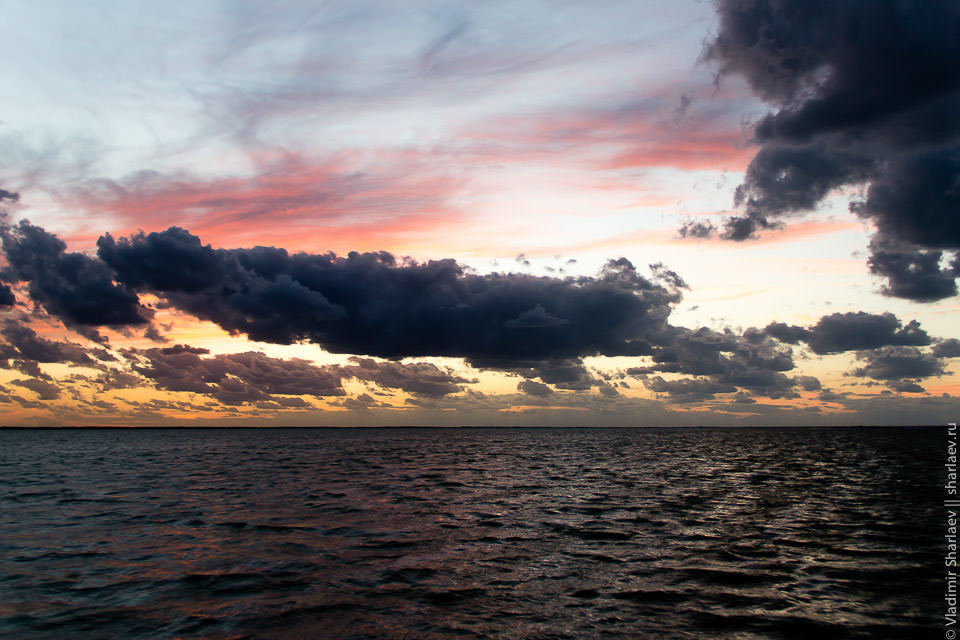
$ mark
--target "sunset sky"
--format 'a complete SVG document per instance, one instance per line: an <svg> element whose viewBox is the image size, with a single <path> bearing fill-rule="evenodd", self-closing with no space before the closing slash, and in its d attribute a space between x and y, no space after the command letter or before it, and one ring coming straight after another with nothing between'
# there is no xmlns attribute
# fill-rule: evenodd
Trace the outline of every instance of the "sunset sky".
<svg viewBox="0 0 960 640"><path fill-rule="evenodd" d="M7 3L0 52L6 61L0 113L0 200L6 213L0 292L0 423L8 425L584 425L936 424L960 416L960 258L960 6L957 2L653 1L578 3L521 1L474 3L439 2Z"/></svg>

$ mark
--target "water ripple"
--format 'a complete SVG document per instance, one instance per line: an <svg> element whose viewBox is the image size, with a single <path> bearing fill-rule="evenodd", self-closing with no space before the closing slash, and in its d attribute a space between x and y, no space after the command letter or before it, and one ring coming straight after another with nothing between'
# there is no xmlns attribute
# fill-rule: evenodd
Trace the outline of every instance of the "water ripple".
<svg viewBox="0 0 960 640"><path fill-rule="evenodd" d="M939 431L914 429L573 430L569 429L177 430L0 431L0 636L14 638L419 638L635 638L639 637L748 639L925 637L939 627Z"/></svg>

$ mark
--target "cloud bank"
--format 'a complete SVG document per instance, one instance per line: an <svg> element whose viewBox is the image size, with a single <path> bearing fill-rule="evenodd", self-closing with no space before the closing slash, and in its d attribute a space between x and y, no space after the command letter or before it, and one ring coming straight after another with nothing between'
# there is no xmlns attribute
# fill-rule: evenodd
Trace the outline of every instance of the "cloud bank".
<svg viewBox="0 0 960 640"><path fill-rule="evenodd" d="M706 48L704 58L719 65L720 74L743 76L756 94L776 108L753 126L753 139L761 147L748 166L743 184L737 189L735 203L744 213L727 219L721 229L697 221L681 229L685 235L703 237L716 232L729 240L744 240L765 229L777 228L818 206L830 193L843 186L865 189L850 205L851 210L875 226L869 262L871 272L887 280L882 293L926 303L958 294L955 280L960 270L960 128L960 38L960 5L952 0L931 0L923 2L772 0L719 0L716 5L720 21L719 32Z"/></svg>

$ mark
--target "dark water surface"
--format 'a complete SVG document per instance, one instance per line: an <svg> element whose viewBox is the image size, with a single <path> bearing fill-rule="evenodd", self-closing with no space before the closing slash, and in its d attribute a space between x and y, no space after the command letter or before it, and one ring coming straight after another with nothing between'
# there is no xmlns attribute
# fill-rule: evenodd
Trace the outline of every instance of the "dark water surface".
<svg viewBox="0 0 960 640"><path fill-rule="evenodd" d="M0 431L0 638L705 638L942 638L943 434L937 429L880 429L582 430L556 429L201 430Z"/></svg>

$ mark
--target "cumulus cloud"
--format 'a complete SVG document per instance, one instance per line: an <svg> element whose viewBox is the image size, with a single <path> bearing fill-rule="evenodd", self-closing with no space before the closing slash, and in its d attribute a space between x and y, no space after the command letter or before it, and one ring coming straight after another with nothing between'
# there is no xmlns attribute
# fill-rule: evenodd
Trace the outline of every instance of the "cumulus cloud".
<svg viewBox="0 0 960 640"><path fill-rule="evenodd" d="M938 342L933 348L932 353L936 356L942 358L960 357L960 340L956 339L949 339Z"/></svg>
<svg viewBox="0 0 960 640"><path fill-rule="evenodd" d="M451 259L426 262L400 261L387 252L346 255L290 253L278 248L215 250L181 228L162 232L117 239L107 235L98 240L99 256L125 286L165 296L174 306L256 340L279 343L313 341L331 352L397 358L424 356L462 357L479 366L497 367L523 360L575 359L589 355L635 355L650 352L650 336L663 327L672 306L681 296L671 277L645 278L625 259L610 262L598 277L560 278L498 273L477 276ZM171 262L189 266L182 269L166 269Z"/></svg>
<svg viewBox="0 0 960 640"><path fill-rule="evenodd" d="M573 390L586 390L601 384L601 380L594 376L579 359L561 359L559 360L531 361L524 361L514 362L509 367L497 362L494 367L528 379L539 378L544 383L560 389Z"/></svg>
<svg viewBox="0 0 960 640"><path fill-rule="evenodd" d="M253 404L271 402L287 407L305 406L302 400L293 400L289 396L331 397L344 396L343 380L354 379L372 383L383 389L397 389L422 398L434 398L460 392L467 385L477 381L462 377L450 369L424 362L404 363L352 357L349 365L319 365L297 358L282 359L255 352L210 355L206 349L180 345L130 352L126 354L134 360L133 368L139 376L112 371L104 373L96 382L103 388L127 388L149 381L162 390L206 394L227 405Z"/></svg>
<svg viewBox="0 0 960 640"><path fill-rule="evenodd" d="M208 350L184 345L176 345L171 347L147 349L137 354L143 362L133 366L135 371L164 390L207 394L232 404L270 399L275 395L344 396L339 374L301 359L280 359L253 352L208 356ZM121 383L126 384L128 380L120 379Z"/></svg>
<svg viewBox="0 0 960 640"><path fill-rule="evenodd" d="M836 313L821 317L817 323L807 328L775 322L766 326L762 332L787 344L807 343L811 350L820 355L849 351L874 349L885 346L928 346L932 341L929 335L922 329L917 321L912 321L903 326L900 320L892 313L874 314L863 312Z"/></svg>
<svg viewBox="0 0 960 640"><path fill-rule="evenodd" d="M547 397L555 393L549 385L532 380L526 379L528 380L522 380L518 383L517 388L521 392L531 396L540 397Z"/></svg>
<svg viewBox="0 0 960 640"><path fill-rule="evenodd" d="M8 319L4 323L0 333L4 338L9 346L13 348L16 357L43 363L69 363L81 365L91 365L95 362L88 353L92 353L102 360L111 360L115 357L102 349L89 350L79 344L50 340L39 336L36 331L16 319Z"/></svg>
<svg viewBox="0 0 960 640"><path fill-rule="evenodd" d="M83 327L140 325L149 322L150 311L140 305L136 294L125 285L114 283L112 270L101 261L79 253L67 252L65 243L54 235L26 221L22 221L16 226L0 225L0 238L9 265L0 272L0 279L8 283L29 282L28 295L36 303L68 325Z"/></svg>
<svg viewBox="0 0 960 640"><path fill-rule="evenodd" d="M681 403L696 402L712 399L719 393L732 393L737 391L737 387L729 384L722 383L706 378L693 378L668 381L659 376L655 376L642 381L646 387L656 393L669 394L671 402Z"/></svg>
<svg viewBox="0 0 960 640"><path fill-rule="evenodd" d="M960 344L955 339L936 341L915 320L904 324L892 313L872 314L863 312L833 313L822 317L816 323L806 328L782 323L770 323L760 333L788 344L806 343L815 354L823 355L855 351L857 359L865 363L848 374L883 381L894 390L900 392L920 393L924 391L916 380L945 373L943 358L960 355ZM820 388L819 380L802 376L797 380L806 391L814 391ZM821 393L821 400L827 396L837 398L828 389ZM927 347L933 344L932 349L922 351L917 347ZM751 329L745 335L751 335Z"/></svg>
<svg viewBox="0 0 960 640"><path fill-rule="evenodd" d="M956 295L957 263L945 267L960 245L960 122L955 115L960 109L960 38L960 5L951 0L931 0L920 3L866 2L811 2L807 0L718 0L720 27L704 56L719 65L721 75L735 74L745 78L756 94L776 107L756 124L752 133L760 148L752 160L734 201L744 212L727 220L722 230L695 223L681 232L698 237L717 231L726 239L742 240L813 209L836 188L849 185L866 185L865 196L851 203L852 211L872 222L878 232L871 246L870 270L888 281L884 294L925 302Z"/></svg>
<svg viewBox="0 0 960 640"><path fill-rule="evenodd" d="M948 266L943 264L946 258L943 251L935 250L923 250L907 243L890 241L875 237L871 242L868 263L871 272L886 279L887 283L881 291L888 296L911 299L922 302L930 302L956 295L958 291L955 279L959 272L957 261Z"/></svg>
<svg viewBox="0 0 960 640"><path fill-rule="evenodd" d="M461 385L476 382L462 377L447 369L442 369L434 364L425 362L404 364L396 362L380 362L367 358L352 357L353 366L343 367L339 369L343 376L373 382L381 387L394 388L418 395L429 397L437 397L459 392L464 389Z"/></svg>
<svg viewBox="0 0 960 640"><path fill-rule="evenodd" d="M862 351L857 353L857 358L865 362L864 366L853 370L854 375L869 377L878 380L899 380L907 378L917 379L945 374L943 363L932 353L924 353L914 347L884 347L871 351Z"/></svg>
<svg viewBox="0 0 960 640"><path fill-rule="evenodd" d="M656 263L645 276L626 258L609 261L595 277L545 277L513 273L476 274L451 259L420 263L383 252L349 255L290 253L281 248L214 249L186 230L176 228L124 238L100 237L97 257L67 253L61 240L37 227L23 223L5 229L4 244L10 263L8 282L27 282L33 301L77 330L92 331L100 323L116 326L146 323L149 313L137 300L140 293L159 295L165 304L213 322L233 333L272 343L313 342L332 352L352 354L348 364L319 366L305 360L273 358L257 352L212 355L205 349L181 345L124 351L132 371L106 367L111 352L43 338L15 319L4 324L1 360L40 381L45 377L38 363L57 362L98 367L105 372L93 381L102 391L151 384L164 391L201 393L229 407L302 407L304 397L346 397L343 382L351 379L410 394L413 402L425 402L463 392L476 381L437 364L402 360L430 356L462 358L469 366L522 376L517 391L544 398L559 390L586 391L595 388L607 398L620 395L607 376L588 369L582 358L596 355L645 357L648 364L627 371L670 402L697 402L729 393L736 397L798 398L800 391L820 391L817 378L789 373L796 369L791 345L805 344L817 355L854 351L865 364L854 373L878 380L914 381L943 372L940 359L953 351L953 343L943 342L923 352L934 341L915 320L905 324L892 314L834 313L806 327L777 323L741 331L670 326L668 317L686 285L678 274ZM57 296L103 293L97 317L83 316ZM70 264L92 276L67 273ZM148 330L144 335L156 340L160 334Z"/></svg>
<svg viewBox="0 0 960 640"><path fill-rule="evenodd" d="M798 376L797 379L798 384L806 391L819 391L821 388L821 384L820 380L812 376Z"/></svg>
<svg viewBox="0 0 960 640"><path fill-rule="evenodd" d="M772 398L797 397L797 380L783 373L794 368L792 351L771 338L753 329L738 334L729 329L719 332L706 328L694 330L671 326L666 344L652 355L653 365L628 369L628 373L638 377L657 372L673 373L705 377L714 385L709 393L718 393L720 386L734 392L737 388ZM687 380L677 384L654 382L666 393L680 396L706 392L701 382Z"/></svg>

